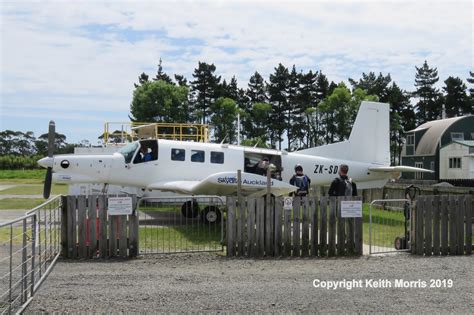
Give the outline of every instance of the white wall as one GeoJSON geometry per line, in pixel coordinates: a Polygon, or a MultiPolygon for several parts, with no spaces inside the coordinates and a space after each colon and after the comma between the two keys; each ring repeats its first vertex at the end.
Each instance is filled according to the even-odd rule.
{"type": "Polygon", "coordinates": [[[474,157],[468,157],[469,151],[469,147],[456,143],[452,143],[440,149],[440,179],[474,179],[474,157]],[[461,164],[462,168],[458,169],[449,169],[449,158],[453,157],[461,157],[461,164]]]}

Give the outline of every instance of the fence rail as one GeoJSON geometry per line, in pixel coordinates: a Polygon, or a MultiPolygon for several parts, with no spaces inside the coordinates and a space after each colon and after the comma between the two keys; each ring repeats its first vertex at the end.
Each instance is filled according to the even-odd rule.
{"type": "Polygon", "coordinates": [[[263,198],[245,198],[239,205],[238,198],[228,197],[227,202],[228,209],[226,234],[227,256],[267,257],[274,256],[293,257],[362,255],[362,218],[345,218],[341,217],[340,200],[362,200],[358,197],[344,198],[294,198],[291,209],[284,209],[283,205],[284,199],[280,197],[267,200],[263,198]]]}
{"type": "MultiPolygon", "coordinates": [[[[108,215],[108,198],[104,195],[94,195],[82,196],[65,196],[63,200],[61,228],[61,255],[66,258],[74,258],[87,259],[99,257],[101,258],[118,257],[135,257],[138,253],[138,219],[136,213],[129,215],[108,215]]],[[[137,202],[136,196],[132,196],[133,210],[137,202]]]]}
{"type": "Polygon", "coordinates": [[[22,311],[30,301],[32,297],[51,270],[59,256],[60,250],[60,229],[62,201],[60,195],[29,211],[22,217],[0,224],[0,314],[10,314],[22,311]]]}
{"type": "Polygon", "coordinates": [[[472,195],[449,196],[445,195],[439,196],[418,196],[416,202],[417,206],[414,215],[414,223],[412,227],[412,254],[431,256],[436,255],[471,255],[472,251],[472,232],[474,205],[472,195]]]}

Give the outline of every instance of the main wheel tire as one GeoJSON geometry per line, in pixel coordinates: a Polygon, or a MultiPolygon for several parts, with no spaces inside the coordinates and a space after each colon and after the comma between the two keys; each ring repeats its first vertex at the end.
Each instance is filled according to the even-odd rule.
{"type": "Polygon", "coordinates": [[[221,212],[217,206],[206,206],[201,213],[201,217],[203,222],[206,224],[213,224],[220,223],[221,221],[221,212]]]}
{"type": "Polygon", "coordinates": [[[400,250],[407,249],[406,242],[405,238],[403,237],[396,237],[394,243],[394,247],[396,250],[400,250]]]}
{"type": "Polygon", "coordinates": [[[199,206],[197,202],[189,200],[191,201],[184,202],[181,208],[181,212],[184,217],[187,218],[195,218],[198,216],[199,212],[199,206]]]}

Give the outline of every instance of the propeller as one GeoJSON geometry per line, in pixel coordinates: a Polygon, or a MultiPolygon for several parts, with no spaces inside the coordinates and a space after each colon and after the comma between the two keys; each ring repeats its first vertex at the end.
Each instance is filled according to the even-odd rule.
{"type": "Polygon", "coordinates": [[[50,121],[49,123],[48,140],[48,161],[50,161],[49,165],[48,165],[44,183],[43,198],[48,199],[50,195],[51,191],[52,179],[52,161],[54,148],[55,134],[55,125],[54,121],[50,121]]]}

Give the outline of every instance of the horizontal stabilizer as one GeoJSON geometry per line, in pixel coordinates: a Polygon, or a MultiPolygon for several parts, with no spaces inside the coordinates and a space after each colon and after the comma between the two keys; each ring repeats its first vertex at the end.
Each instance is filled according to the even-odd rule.
{"type": "Polygon", "coordinates": [[[379,167],[369,167],[368,169],[369,171],[378,172],[388,173],[403,172],[419,172],[430,173],[434,173],[434,171],[426,169],[414,167],[406,166],[383,166],[379,167]]]}

